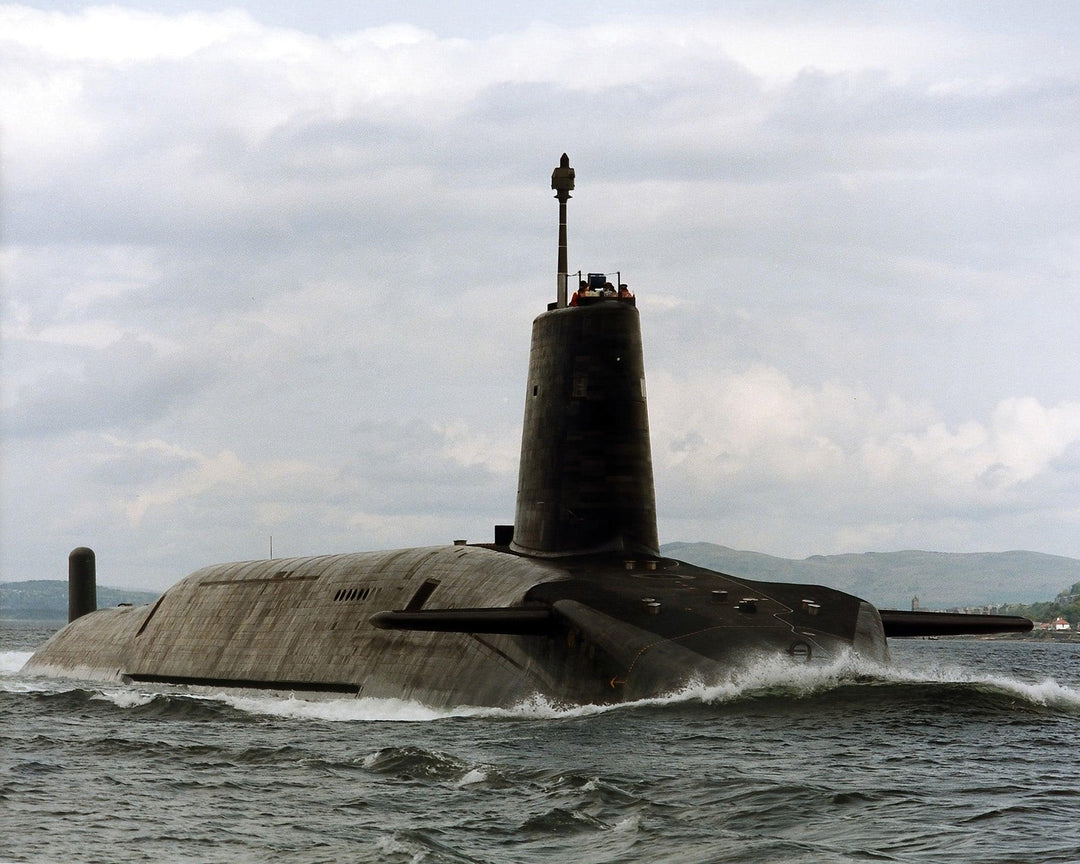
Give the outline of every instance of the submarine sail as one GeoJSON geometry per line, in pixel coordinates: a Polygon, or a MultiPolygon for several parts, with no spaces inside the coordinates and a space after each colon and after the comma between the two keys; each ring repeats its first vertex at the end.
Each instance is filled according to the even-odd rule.
{"type": "Polygon", "coordinates": [[[552,309],[535,319],[533,328],[512,549],[526,555],[555,557],[615,551],[628,556],[659,556],[643,357],[638,313],[631,298],[590,297],[582,291],[578,306],[552,309]]]}

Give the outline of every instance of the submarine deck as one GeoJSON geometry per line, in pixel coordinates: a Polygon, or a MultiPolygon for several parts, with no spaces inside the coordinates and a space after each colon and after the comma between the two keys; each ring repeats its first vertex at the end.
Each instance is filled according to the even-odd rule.
{"type": "Polygon", "coordinates": [[[885,650],[879,622],[866,622],[868,604],[830,588],[746,581],[666,558],[629,561],[608,554],[553,561],[522,557],[501,546],[451,546],[218,565],[192,573],[148,607],[100,610],[75,620],[44,645],[27,664],[27,672],[72,677],[403,698],[435,705],[464,704],[508,705],[537,694],[564,701],[605,702],[669,692],[691,678],[723,677],[758,653],[785,654],[797,663],[823,660],[853,645],[879,659],[885,650]],[[414,616],[420,627],[377,624],[380,614],[394,610],[414,616]],[[477,611],[491,619],[481,627],[477,611]]]}

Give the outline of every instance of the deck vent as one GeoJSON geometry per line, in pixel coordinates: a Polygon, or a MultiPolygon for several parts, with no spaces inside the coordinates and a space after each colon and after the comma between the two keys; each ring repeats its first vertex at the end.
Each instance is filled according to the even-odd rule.
{"type": "Polygon", "coordinates": [[[374,592],[374,588],[368,586],[363,587],[355,587],[338,589],[334,595],[334,602],[364,601],[374,592]]]}

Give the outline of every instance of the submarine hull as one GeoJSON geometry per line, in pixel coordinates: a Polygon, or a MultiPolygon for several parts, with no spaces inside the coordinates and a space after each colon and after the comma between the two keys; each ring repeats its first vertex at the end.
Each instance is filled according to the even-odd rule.
{"type": "Polygon", "coordinates": [[[614,702],[669,694],[690,682],[719,683],[763,656],[781,655],[796,663],[828,661],[851,649],[878,661],[888,656],[879,617],[871,605],[830,588],[745,581],[667,558],[635,562],[601,554],[553,562],[528,558],[494,546],[444,546],[381,552],[237,563],[204,568],[176,584],[153,605],[100,610],[84,615],[58,632],[28,660],[24,672],[101,681],[154,682],[217,688],[253,688],[318,695],[400,698],[440,707],[459,705],[509,706],[537,695],[556,702],[614,702]],[[386,609],[400,610],[395,616],[378,617],[386,609]]]}

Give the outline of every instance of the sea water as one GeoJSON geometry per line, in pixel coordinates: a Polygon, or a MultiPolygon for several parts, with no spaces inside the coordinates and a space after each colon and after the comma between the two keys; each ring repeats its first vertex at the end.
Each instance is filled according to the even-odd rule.
{"type": "Polygon", "coordinates": [[[404,701],[346,698],[324,701],[188,692],[181,688],[109,685],[25,677],[18,670],[52,627],[5,621],[0,644],[0,861],[397,862],[680,862],[1080,862],[1080,645],[1001,640],[893,641],[893,663],[881,667],[850,658],[823,668],[771,662],[720,686],[694,686],[668,697],[612,707],[559,706],[537,698],[505,710],[474,708],[437,710],[404,701]]]}

